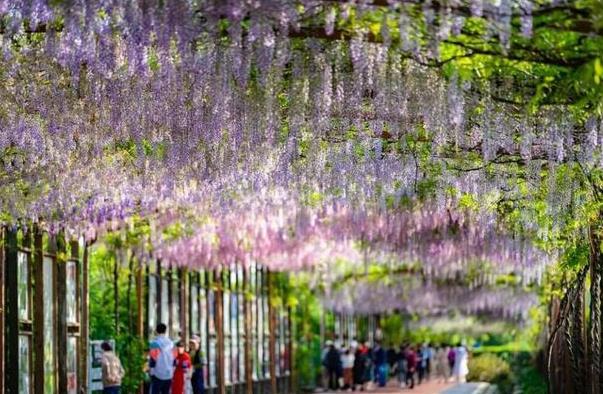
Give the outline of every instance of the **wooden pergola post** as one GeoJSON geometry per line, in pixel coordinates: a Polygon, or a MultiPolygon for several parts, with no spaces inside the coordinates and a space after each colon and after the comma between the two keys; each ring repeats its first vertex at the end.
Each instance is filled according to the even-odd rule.
{"type": "Polygon", "coordinates": [[[181,340],[185,341],[185,343],[188,343],[189,337],[189,311],[188,294],[189,296],[189,279],[188,270],[185,268],[181,268],[179,271],[179,283],[180,289],[179,294],[180,314],[181,340]]]}
{"type": "Polygon", "coordinates": [[[33,228],[33,243],[34,247],[33,252],[33,277],[35,289],[33,296],[34,300],[33,307],[33,358],[34,370],[33,392],[39,394],[44,394],[44,378],[45,374],[44,355],[45,333],[44,316],[46,304],[44,301],[45,290],[47,286],[52,286],[53,284],[44,282],[43,251],[43,233],[36,224],[33,228]]]}
{"type": "Polygon", "coordinates": [[[297,377],[295,373],[294,364],[294,350],[295,352],[293,337],[294,339],[294,335],[293,316],[293,310],[291,306],[287,306],[287,330],[288,334],[287,341],[288,357],[289,383],[289,392],[292,393],[295,391],[297,377]]]}
{"type": "Polygon", "coordinates": [[[273,275],[268,269],[266,272],[267,277],[268,295],[269,329],[269,358],[270,362],[269,366],[270,370],[270,394],[277,394],[277,388],[276,365],[277,360],[276,355],[276,312],[273,303],[273,275]]]}
{"type": "Polygon", "coordinates": [[[84,247],[81,268],[82,274],[82,282],[81,287],[82,291],[81,302],[81,342],[80,340],[81,348],[81,358],[82,372],[81,376],[82,382],[81,386],[84,388],[84,392],[88,392],[88,383],[89,379],[88,372],[89,331],[89,261],[88,246],[86,242],[84,242],[84,247]]]}
{"type": "Polygon", "coordinates": [[[5,315],[4,292],[4,282],[5,260],[4,261],[5,253],[5,249],[4,244],[5,240],[4,233],[4,227],[0,227],[0,296],[0,394],[4,394],[4,337],[5,333],[4,320],[5,315]]]}
{"type": "Polygon", "coordinates": [[[77,339],[77,355],[78,355],[76,376],[77,386],[79,387],[78,391],[87,390],[87,381],[84,381],[84,370],[87,370],[87,347],[84,347],[83,343],[84,339],[81,334],[81,318],[83,289],[81,287],[81,283],[82,269],[80,256],[79,243],[78,239],[72,239],[70,242],[70,255],[72,260],[76,262],[76,275],[75,279],[76,299],[76,314],[77,318],[79,335],[77,339]]]}
{"type": "Polygon", "coordinates": [[[66,268],[67,264],[66,247],[64,231],[62,229],[57,236],[57,248],[55,269],[56,297],[56,317],[57,337],[56,344],[57,348],[58,384],[58,393],[68,393],[67,354],[65,350],[67,349],[67,336],[68,332],[67,321],[66,292],[67,275],[66,268]]]}
{"type": "Polygon", "coordinates": [[[218,394],[226,394],[225,375],[225,355],[224,324],[223,297],[223,279],[222,270],[220,269],[214,272],[215,284],[216,284],[215,299],[215,324],[217,335],[217,374],[218,394]]]}
{"type": "Polygon", "coordinates": [[[243,267],[243,284],[244,316],[244,334],[245,338],[244,347],[245,382],[245,394],[253,394],[253,373],[252,352],[253,334],[252,330],[251,299],[251,290],[249,274],[249,267],[243,267]]]}
{"type": "Polygon", "coordinates": [[[19,390],[19,381],[18,368],[19,350],[18,341],[19,337],[18,294],[18,267],[17,228],[7,228],[5,236],[5,246],[4,277],[6,286],[5,289],[5,310],[4,314],[5,318],[4,327],[4,360],[12,360],[5,365],[4,371],[5,375],[5,394],[18,394],[19,390]]]}
{"type": "Polygon", "coordinates": [[[135,274],[136,304],[137,313],[136,316],[136,333],[138,337],[143,338],[144,336],[144,311],[143,302],[145,298],[144,293],[144,286],[143,265],[141,259],[137,259],[137,262],[135,274]]]}

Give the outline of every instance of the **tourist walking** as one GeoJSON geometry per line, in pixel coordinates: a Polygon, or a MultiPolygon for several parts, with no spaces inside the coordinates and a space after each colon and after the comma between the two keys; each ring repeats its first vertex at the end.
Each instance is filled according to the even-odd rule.
{"type": "Polygon", "coordinates": [[[413,348],[409,346],[406,352],[407,365],[406,380],[406,386],[413,390],[414,387],[414,375],[417,369],[418,362],[417,355],[413,348]]]}
{"type": "Polygon", "coordinates": [[[321,351],[321,386],[324,388],[328,388],[329,384],[329,378],[328,371],[326,365],[326,357],[333,343],[331,340],[327,340],[324,346],[321,351]]]}
{"type": "Polygon", "coordinates": [[[386,352],[379,342],[377,342],[374,350],[373,359],[374,357],[375,373],[376,373],[375,380],[379,387],[385,387],[386,383],[387,375],[387,359],[386,352]]]}
{"type": "Polygon", "coordinates": [[[358,386],[360,389],[360,391],[364,391],[364,385],[366,382],[365,378],[366,374],[366,370],[368,363],[368,348],[361,344],[358,348],[355,353],[354,365],[353,367],[354,391],[358,386]]]}
{"type": "Polygon", "coordinates": [[[424,378],[425,370],[425,364],[423,356],[422,347],[419,345],[416,346],[417,369],[418,381],[417,383],[420,385],[422,382],[424,378]]]}
{"type": "Polygon", "coordinates": [[[335,390],[339,389],[339,381],[341,369],[341,359],[339,351],[335,347],[332,341],[325,356],[324,363],[327,372],[328,380],[328,388],[331,390],[335,390]]]}
{"type": "Polygon", "coordinates": [[[103,352],[101,360],[101,365],[103,389],[103,393],[108,394],[120,394],[121,383],[125,373],[120,360],[114,352],[112,347],[108,342],[104,342],[100,345],[103,352]]]}
{"type": "Polygon", "coordinates": [[[469,373],[468,366],[468,351],[463,344],[458,344],[455,350],[455,361],[453,371],[453,377],[457,383],[462,383],[466,382],[466,377],[469,373]]]}
{"type": "Polygon", "coordinates": [[[431,379],[432,367],[433,360],[435,353],[435,351],[431,343],[426,343],[424,346],[423,352],[423,356],[425,359],[425,374],[427,379],[431,379]]]}
{"type": "Polygon", "coordinates": [[[399,351],[396,356],[397,363],[396,364],[399,383],[401,388],[404,388],[406,385],[406,378],[408,366],[406,351],[406,346],[401,345],[399,351]]]}
{"type": "Polygon", "coordinates": [[[452,373],[454,368],[455,362],[455,350],[453,346],[449,346],[448,349],[448,362],[450,374],[451,374],[450,377],[452,377],[452,373]]]}
{"type": "Polygon", "coordinates": [[[341,357],[342,366],[343,370],[343,389],[352,389],[354,385],[354,380],[353,369],[355,360],[355,356],[351,348],[347,348],[344,352],[341,357]]]}
{"type": "Polygon", "coordinates": [[[205,394],[204,369],[206,362],[203,353],[200,348],[200,338],[194,334],[189,342],[190,351],[190,355],[192,364],[193,372],[191,378],[191,382],[192,390],[193,394],[205,394]]]}
{"type": "Polygon", "coordinates": [[[436,350],[434,359],[434,363],[436,378],[439,383],[445,383],[449,377],[450,373],[448,361],[448,353],[447,348],[443,346],[439,346],[436,350]]]}
{"type": "Polygon", "coordinates": [[[174,372],[174,359],[175,359],[173,342],[167,336],[167,327],[164,323],[159,323],[156,328],[156,332],[157,336],[150,342],[149,359],[149,364],[151,380],[151,387],[150,394],[170,394],[174,372]]]}
{"type": "Polygon", "coordinates": [[[172,389],[171,394],[185,394],[186,384],[189,377],[192,373],[192,366],[191,359],[189,355],[185,350],[185,345],[184,341],[179,341],[176,346],[177,348],[177,355],[174,360],[174,371],[172,383],[172,389]]]}

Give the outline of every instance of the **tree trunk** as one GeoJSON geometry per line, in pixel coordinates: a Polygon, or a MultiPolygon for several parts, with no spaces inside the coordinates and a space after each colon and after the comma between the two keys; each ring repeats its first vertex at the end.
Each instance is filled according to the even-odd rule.
{"type": "Polygon", "coordinates": [[[566,323],[566,341],[568,348],[571,365],[572,379],[573,386],[577,393],[586,393],[586,377],[584,339],[584,282],[581,281],[577,284],[579,288],[575,298],[570,307],[570,318],[566,323]]]}
{"type": "Polygon", "coordinates": [[[591,297],[591,313],[589,337],[590,371],[589,372],[590,392],[594,394],[600,393],[601,356],[601,276],[602,267],[600,246],[601,238],[598,229],[591,225],[589,229],[590,257],[591,285],[590,289],[591,297]]]}

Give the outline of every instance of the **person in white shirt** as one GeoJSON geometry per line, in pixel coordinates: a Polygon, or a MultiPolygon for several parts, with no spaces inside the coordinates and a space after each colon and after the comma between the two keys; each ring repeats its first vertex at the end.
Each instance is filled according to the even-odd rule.
{"type": "Polygon", "coordinates": [[[462,383],[466,382],[466,377],[469,373],[468,366],[468,358],[469,356],[467,348],[462,344],[459,344],[455,349],[455,361],[453,369],[453,376],[457,383],[462,383]]]}
{"type": "Polygon", "coordinates": [[[343,372],[343,388],[346,390],[352,390],[354,383],[353,374],[353,370],[355,358],[354,352],[349,348],[348,348],[342,353],[341,360],[343,372]]]}

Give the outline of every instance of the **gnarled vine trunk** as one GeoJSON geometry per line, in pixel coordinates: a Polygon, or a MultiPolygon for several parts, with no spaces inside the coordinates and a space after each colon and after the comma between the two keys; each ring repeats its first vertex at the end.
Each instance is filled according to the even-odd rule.
{"type": "Polygon", "coordinates": [[[590,295],[591,296],[590,309],[589,352],[590,366],[588,379],[589,383],[590,393],[597,394],[601,392],[601,384],[600,386],[601,373],[601,285],[603,266],[601,247],[601,237],[599,223],[595,225],[591,225],[589,229],[589,240],[590,252],[589,259],[591,276],[590,295]]]}

